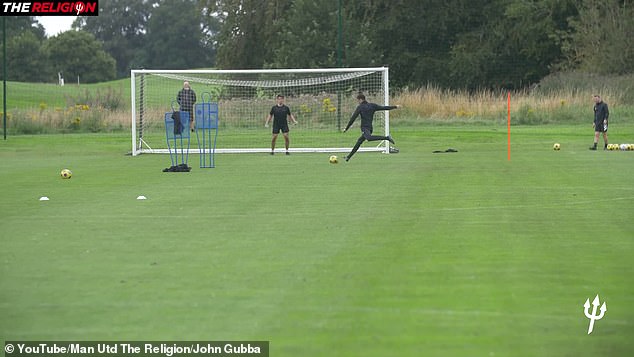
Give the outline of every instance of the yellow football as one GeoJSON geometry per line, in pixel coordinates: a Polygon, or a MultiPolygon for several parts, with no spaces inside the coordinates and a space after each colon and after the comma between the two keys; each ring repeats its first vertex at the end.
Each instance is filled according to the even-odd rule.
{"type": "Polygon", "coordinates": [[[66,179],[70,179],[72,177],[72,173],[71,170],[67,169],[62,169],[60,173],[61,178],[66,179]]]}

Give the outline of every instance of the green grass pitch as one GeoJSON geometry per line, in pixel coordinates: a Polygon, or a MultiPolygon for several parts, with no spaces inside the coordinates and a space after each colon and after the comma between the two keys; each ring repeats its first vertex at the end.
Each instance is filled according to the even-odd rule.
{"type": "MultiPolygon", "coordinates": [[[[0,142],[0,331],[3,340],[270,340],[271,356],[622,356],[634,354],[634,152],[588,151],[592,130],[581,126],[513,127],[511,162],[507,160],[505,127],[424,126],[416,129],[392,128],[400,154],[360,153],[348,163],[328,164],[329,154],[268,155],[264,154],[217,155],[215,169],[199,169],[197,155],[190,157],[191,173],[162,173],[171,164],[168,155],[125,156],[131,142],[126,134],[19,136],[0,142]],[[583,303],[598,294],[608,310],[588,336],[589,321],[583,314],[583,303]],[[58,174],[63,167],[73,170],[72,180],[62,180],[58,174]],[[459,153],[431,153],[452,147],[459,153]],[[559,153],[551,149],[555,141],[563,145],[559,153]]],[[[634,143],[634,124],[613,126],[612,143],[634,143]]]]}

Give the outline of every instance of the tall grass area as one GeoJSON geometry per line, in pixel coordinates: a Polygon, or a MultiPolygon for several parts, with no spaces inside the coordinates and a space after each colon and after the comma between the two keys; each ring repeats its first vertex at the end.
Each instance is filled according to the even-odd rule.
{"type": "Polygon", "coordinates": [[[7,111],[6,116],[8,133],[12,135],[21,134],[37,134],[83,132],[108,132],[129,130],[130,87],[130,79],[124,79],[104,83],[90,84],[67,84],[63,86],[45,83],[33,83],[7,82],[7,111]]]}
{"type": "MultiPolygon", "coordinates": [[[[106,83],[90,84],[68,84],[62,87],[51,84],[7,82],[7,130],[9,135],[52,133],[85,132],[114,132],[130,130],[130,79],[123,79],[106,83]]],[[[634,74],[622,76],[603,76],[580,73],[566,73],[549,76],[537,85],[530,88],[511,92],[511,124],[528,125],[551,124],[580,124],[592,122],[592,94],[601,94],[610,107],[612,124],[618,127],[618,123],[634,119],[634,74]]],[[[409,126],[423,124],[479,124],[486,125],[504,123],[507,119],[507,91],[481,90],[473,92],[462,90],[447,90],[430,85],[423,88],[395,90],[390,103],[403,105],[402,109],[391,113],[392,125],[409,126]]],[[[161,113],[166,108],[147,108],[161,113]]],[[[302,115],[301,108],[294,108],[295,114],[302,115]]],[[[346,118],[352,113],[342,113],[346,118]]]]}
{"type": "MultiPolygon", "coordinates": [[[[634,74],[630,75],[614,77],[593,75],[581,73],[555,74],[546,78],[540,84],[530,88],[511,92],[511,124],[532,125],[558,123],[588,123],[592,121],[592,94],[600,94],[609,105],[613,123],[634,119],[634,74]]],[[[474,92],[463,90],[447,90],[430,85],[423,88],[403,90],[394,96],[393,102],[403,106],[403,110],[390,113],[394,124],[412,124],[423,122],[440,124],[445,123],[478,123],[507,122],[507,101],[508,91],[481,90],[474,92]]]]}

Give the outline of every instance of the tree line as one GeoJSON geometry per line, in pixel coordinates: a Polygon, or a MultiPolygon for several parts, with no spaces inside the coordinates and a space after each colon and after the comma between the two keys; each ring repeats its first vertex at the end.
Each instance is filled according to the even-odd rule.
{"type": "Polygon", "coordinates": [[[418,87],[431,84],[446,88],[522,88],[533,84],[553,72],[574,70],[604,74],[626,74],[634,71],[634,7],[626,0],[254,0],[101,0],[98,17],[78,17],[71,30],[49,38],[34,17],[6,17],[8,80],[50,82],[56,80],[58,71],[72,79],[78,76],[86,82],[96,82],[127,77],[131,68],[180,69],[203,68],[238,69],[390,66],[390,81],[394,87],[418,87]]]}

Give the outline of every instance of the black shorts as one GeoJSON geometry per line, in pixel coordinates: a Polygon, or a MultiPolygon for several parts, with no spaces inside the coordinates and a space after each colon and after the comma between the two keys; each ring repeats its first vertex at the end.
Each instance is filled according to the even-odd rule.
{"type": "Polygon", "coordinates": [[[280,130],[283,133],[288,133],[289,131],[288,122],[282,123],[275,123],[274,121],[272,131],[273,134],[279,134],[280,130]]]}
{"type": "Polygon", "coordinates": [[[605,122],[601,121],[602,122],[595,122],[595,132],[602,132],[604,133],[608,131],[608,123],[606,120],[605,122]]]}

